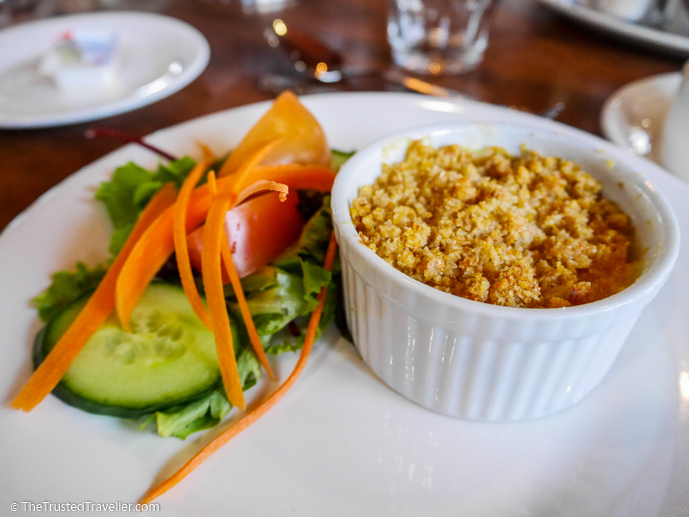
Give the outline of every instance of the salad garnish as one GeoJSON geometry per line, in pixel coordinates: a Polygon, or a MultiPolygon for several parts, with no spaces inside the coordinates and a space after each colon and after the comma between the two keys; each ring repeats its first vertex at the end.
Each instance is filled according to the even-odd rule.
{"type": "MultiPolygon", "coordinates": [[[[206,459],[234,437],[255,422],[277,403],[293,385],[301,374],[303,370],[317,335],[320,320],[322,315],[328,288],[323,287],[317,296],[318,305],[311,315],[304,344],[298,362],[287,380],[260,405],[248,413],[238,422],[227,429],[197,453],[179,470],[152,490],[141,500],[142,504],[149,503],[172,488],[187,476],[206,459]]],[[[323,268],[328,271],[332,271],[336,255],[337,245],[334,234],[332,231],[323,268]]]]}
{"type": "Polygon", "coordinates": [[[218,425],[232,408],[245,409],[244,391],[256,383],[263,369],[274,378],[267,356],[302,350],[294,370],[276,391],[193,457],[182,469],[146,496],[148,502],[175,485],[207,457],[269,410],[291,388],[303,369],[315,340],[336,315],[339,273],[328,196],[337,168],[349,155],[330,151],[321,126],[292,93],[284,92],[227,157],[217,158],[201,144],[203,158],[197,162],[187,156],[161,165],[153,173],[131,163],[117,169],[111,181],[102,184],[95,197],[104,203],[114,227],[110,248],[113,258],[105,265],[91,269],[79,263],[76,272],[57,272],[51,286],[34,301],[46,326],[37,337],[34,349],[35,372],[12,402],[12,407],[30,412],[51,392],[66,402],[90,412],[129,418],[143,417],[142,429],[155,422],[159,435],[186,438],[189,434],[218,425]],[[126,379],[108,377],[111,372],[121,372],[126,379]],[[308,317],[307,329],[300,329],[308,317]]]}

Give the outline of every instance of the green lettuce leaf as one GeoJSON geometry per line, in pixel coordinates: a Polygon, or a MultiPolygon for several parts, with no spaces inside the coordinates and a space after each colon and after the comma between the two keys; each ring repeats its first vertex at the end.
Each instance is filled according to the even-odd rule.
{"type": "Polygon", "coordinates": [[[340,169],[349,158],[355,154],[355,151],[351,151],[347,152],[333,149],[332,152],[332,157],[331,168],[335,171],[339,171],[340,169]]]}
{"type": "MultiPolygon", "coordinates": [[[[245,295],[267,290],[278,285],[277,269],[272,266],[266,266],[251,274],[240,279],[241,286],[245,295]]],[[[229,283],[224,286],[224,294],[226,298],[234,298],[235,296],[232,284],[229,283]]],[[[202,282],[199,288],[202,289],[202,282]]]]}
{"type": "Polygon", "coordinates": [[[99,265],[92,269],[79,261],[76,271],[60,271],[52,275],[52,283],[47,289],[32,300],[32,305],[37,309],[40,319],[46,323],[72,303],[97,287],[106,272],[105,267],[99,265]]]}
{"type": "MultiPolygon", "coordinates": [[[[159,436],[168,437],[172,436],[183,439],[195,432],[214,427],[220,423],[232,407],[221,385],[207,395],[182,407],[163,412],[156,412],[155,417],[159,436]]],[[[236,361],[243,389],[246,390],[255,385],[260,375],[260,364],[253,351],[245,348],[236,361]]]]}
{"type": "MultiPolygon", "coordinates": [[[[304,296],[303,279],[298,276],[286,272],[277,268],[271,268],[274,273],[275,283],[270,287],[245,293],[250,312],[259,335],[269,335],[277,332],[286,326],[294,319],[305,312],[307,302],[304,296]]],[[[237,321],[242,322],[241,313],[236,298],[232,297],[228,302],[228,308],[237,321]]]]}
{"type": "Polygon", "coordinates": [[[302,276],[302,261],[306,260],[315,264],[323,264],[329,242],[332,229],[332,223],[330,205],[330,196],[324,196],[321,208],[307,221],[297,242],[284,253],[274,261],[273,265],[284,270],[302,276]]]}
{"type": "Polygon", "coordinates": [[[320,266],[302,259],[302,265],[304,292],[304,297],[308,304],[307,312],[314,311],[318,304],[317,297],[323,287],[327,287],[331,285],[332,281],[332,273],[320,266]]]}
{"type": "Polygon", "coordinates": [[[160,163],[156,171],[150,171],[131,162],[116,169],[110,181],[101,183],[95,195],[96,199],[103,202],[115,230],[111,240],[110,251],[114,256],[118,253],[143,209],[151,198],[165,183],[172,182],[179,188],[194,166],[196,162],[188,156],[168,163],[160,163]]]}
{"type": "MultiPolygon", "coordinates": [[[[277,355],[287,352],[297,352],[303,347],[306,335],[306,328],[308,324],[308,318],[303,317],[299,323],[300,333],[299,337],[291,337],[290,339],[272,340],[265,349],[266,353],[272,355],[277,355]]],[[[319,325],[317,329],[315,339],[318,340],[327,326],[334,320],[338,304],[338,296],[335,286],[331,285],[327,293],[319,325]]]]}
{"type": "Polygon", "coordinates": [[[155,413],[158,434],[163,437],[174,436],[183,440],[192,433],[216,426],[231,409],[231,405],[219,387],[209,394],[202,398],[185,406],[181,409],[173,412],[159,412],[155,413]]]}

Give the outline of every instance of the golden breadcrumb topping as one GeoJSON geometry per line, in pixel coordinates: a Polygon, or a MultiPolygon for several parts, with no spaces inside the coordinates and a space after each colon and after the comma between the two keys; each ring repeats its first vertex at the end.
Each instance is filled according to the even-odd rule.
{"type": "Polygon", "coordinates": [[[520,156],[512,156],[503,148],[486,148],[476,151],[456,145],[435,148],[419,140],[411,143],[403,162],[383,165],[381,175],[374,184],[362,187],[349,210],[363,243],[396,268],[411,277],[440,290],[473,300],[511,307],[550,308],[584,304],[605,298],[629,286],[637,276],[638,263],[630,259],[630,244],[635,233],[629,217],[614,203],[601,196],[601,185],[574,162],[556,157],[546,157],[525,149],[520,156]]]}

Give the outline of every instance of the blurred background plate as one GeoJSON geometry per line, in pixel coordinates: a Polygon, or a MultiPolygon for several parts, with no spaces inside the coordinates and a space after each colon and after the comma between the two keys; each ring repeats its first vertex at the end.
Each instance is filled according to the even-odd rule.
{"type": "Polygon", "coordinates": [[[681,72],[652,76],[629,83],[615,92],[606,102],[601,113],[601,126],[605,136],[616,144],[650,160],[662,166],[660,154],[660,139],[663,126],[673,98],[681,82],[681,72]]]}
{"type": "Polygon", "coordinates": [[[643,25],[630,22],[618,17],[577,4],[572,0],[537,0],[542,4],[576,21],[601,30],[619,38],[641,44],[647,47],[681,56],[689,56],[689,36],[673,33],[643,25]]]}
{"type": "Polygon", "coordinates": [[[56,17],[9,27],[0,32],[0,49],[13,49],[0,54],[0,128],[31,128],[63,125],[97,119],[136,109],[162,99],[180,90],[196,78],[206,67],[210,54],[208,42],[198,30],[177,19],[157,14],[136,12],[104,12],[56,17]],[[38,67],[41,58],[63,33],[77,30],[113,31],[116,35],[120,60],[119,87],[116,91],[74,95],[59,89],[48,79],[39,74],[38,67]]]}

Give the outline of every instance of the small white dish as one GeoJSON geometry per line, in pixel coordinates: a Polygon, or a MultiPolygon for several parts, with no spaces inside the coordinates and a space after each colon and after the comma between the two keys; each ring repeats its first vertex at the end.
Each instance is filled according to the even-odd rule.
{"type": "Polygon", "coordinates": [[[618,145],[648,159],[661,166],[660,143],[662,131],[669,108],[681,82],[681,73],[677,72],[652,76],[629,83],[618,90],[606,101],[601,113],[601,127],[606,138],[618,145]]]}
{"type": "Polygon", "coordinates": [[[596,28],[625,40],[632,41],[654,49],[678,55],[689,56],[689,37],[629,22],[621,18],[580,5],[575,4],[574,0],[539,0],[540,3],[567,17],[590,27],[596,28]]]}
{"type": "Polygon", "coordinates": [[[158,14],[134,12],[102,12],[56,17],[19,25],[0,31],[0,48],[13,50],[0,53],[0,128],[31,128],[64,125],[98,119],[133,110],[160,100],[180,90],[196,78],[206,67],[210,54],[208,42],[198,30],[179,20],[158,14]],[[102,89],[95,88],[86,96],[82,90],[73,96],[41,74],[39,68],[41,60],[60,36],[66,32],[79,30],[108,31],[117,35],[119,65],[117,87],[102,89]]]}
{"type": "Polygon", "coordinates": [[[614,160],[600,152],[602,139],[553,123],[549,128],[528,122],[506,123],[500,119],[485,121],[465,121],[415,128],[390,135],[357,152],[338,173],[332,192],[333,223],[340,247],[346,316],[355,343],[365,362],[391,388],[419,405],[446,415],[470,420],[502,422],[539,418],[561,411],[583,400],[606,376],[642,310],[653,299],[670,274],[679,250],[679,225],[666,199],[649,186],[644,174],[646,168],[640,160],[614,160]],[[497,146],[519,156],[522,145],[545,156],[555,156],[574,161],[602,184],[603,195],[618,204],[632,219],[643,271],[632,285],[612,296],[584,305],[554,309],[538,309],[506,307],[471,300],[440,291],[413,279],[393,267],[362,243],[349,211],[361,187],[372,184],[381,175],[383,166],[404,160],[410,141],[427,138],[434,147],[456,144],[474,149],[497,146]]]}

